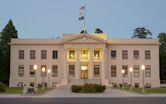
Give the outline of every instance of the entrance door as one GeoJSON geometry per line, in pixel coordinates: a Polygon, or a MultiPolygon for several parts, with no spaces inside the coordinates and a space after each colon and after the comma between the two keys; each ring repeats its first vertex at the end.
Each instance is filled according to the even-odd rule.
{"type": "Polygon", "coordinates": [[[87,79],[88,77],[88,66],[86,65],[82,65],[81,68],[81,79],[87,79]]]}

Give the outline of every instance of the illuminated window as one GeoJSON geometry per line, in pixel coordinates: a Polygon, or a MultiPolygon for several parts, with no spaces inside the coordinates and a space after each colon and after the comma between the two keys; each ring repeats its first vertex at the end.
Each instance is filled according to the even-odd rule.
{"type": "Polygon", "coordinates": [[[69,59],[75,59],[75,50],[69,50],[69,59]]]}
{"type": "Polygon", "coordinates": [[[94,52],[93,56],[94,60],[99,61],[97,60],[101,60],[101,49],[95,49],[94,52]]]}
{"type": "Polygon", "coordinates": [[[88,61],[89,59],[89,50],[87,49],[81,49],[80,53],[80,57],[81,61],[88,61]]]}
{"type": "Polygon", "coordinates": [[[124,77],[127,77],[128,75],[128,66],[127,65],[123,65],[122,68],[124,71],[125,69],[124,77]]]}

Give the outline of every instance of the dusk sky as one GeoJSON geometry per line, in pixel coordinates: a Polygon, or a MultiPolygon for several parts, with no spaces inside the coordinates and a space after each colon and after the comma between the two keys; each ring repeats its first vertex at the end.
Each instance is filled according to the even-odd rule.
{"type": "Polygon", "coordinates": [[[138,27],[144,27],[148,29],[152,32],[154,38],[156,38],[160,32],[166,32],[166,0],[0,0],[0,32],[4,27],[10,18],[12,19],[15,26],[18,31],[18,36],[21,38],[55,38],[60,36],[64,33],[78,33],[82,30],[83,26],[83,21],[78,20],[80,12],[79,9],[86,2],[86,15],[87,31],[90,33],[94,32],[95,28],[99,27],[107,34],[109,35],[109,38],[130,38],[133,34],[133,30],[138,27]]]}

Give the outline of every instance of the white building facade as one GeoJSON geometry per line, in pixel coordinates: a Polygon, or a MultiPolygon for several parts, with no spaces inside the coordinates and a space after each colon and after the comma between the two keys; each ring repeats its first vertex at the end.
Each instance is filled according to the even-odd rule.
{"type": "Polygon", "coordinates": [[[65,34],[62,38],[58,39],[12,39],[10,44],[11,48],[11,57],[10,80],[10,87],[14,87],[28,85],[37,85],[45,82],[49,86],[61,86],[77,84],[90,83],[99,83],[108,86],[114,84],[118,84],[123,83],[132,84],[133,86],[138,85],[141,87],[143,86],[143,76],[144,78],[144,85],[155,87],[160,87],[159,70],[159,43],[157,39],[107,39],[106,34],[65,34]],[[144,73],[141,69],[141,65],[145,65],[144,73]],[[37,69],[34,71],[34,65],[37,65],[37,69]],[[129,68],[133,68],[132,75],[129,68]],[[42,70],[42,67],[46,69],[44,73],[42,70]],[[46,73],[50,69],[52,73],[46,73]],[[122,69],[126,71],[122,75],[122,69]]]}

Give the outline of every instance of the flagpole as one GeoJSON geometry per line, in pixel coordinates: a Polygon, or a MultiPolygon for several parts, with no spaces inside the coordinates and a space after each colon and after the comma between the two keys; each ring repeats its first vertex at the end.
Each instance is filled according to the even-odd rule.
{"type": "Polygon", "coordinates": [[[84,11],[84,34],[86,31],[86,4],[84,2],[84,8],[85,6],[84,11]]]}

